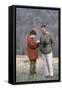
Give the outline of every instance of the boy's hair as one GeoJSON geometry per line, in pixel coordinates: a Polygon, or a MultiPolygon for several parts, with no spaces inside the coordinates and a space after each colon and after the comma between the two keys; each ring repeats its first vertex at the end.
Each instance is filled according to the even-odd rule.
{"type": "Polygon", "coordinates": [[[46,25],[42,25],[41,28],[44,28],[42,27],[46,28],[46,25]]]}
{"type": "Polygon", "coordinates": [[[30,33],[30,35],[36,35],[36,33],[33,29],[30,33]]]}

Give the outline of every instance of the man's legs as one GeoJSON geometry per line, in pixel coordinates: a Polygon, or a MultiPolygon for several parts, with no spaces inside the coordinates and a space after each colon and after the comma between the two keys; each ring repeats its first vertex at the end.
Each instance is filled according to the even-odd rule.
{"type": "Polygon", "coordinates": [[[47,62],[46,55],[47,54],[42,54],[42,56],[44,63],[44,70],[45,76],[49,76],[48,64],[47,62]]]}
{"type": "Polygon", "coordinates": [[[48,54],[47,53],[47,58],[49,71],[49,76],[53,76],[53,67],[52,63],[53,59],[53,55],[52,52],[48,54]]]}

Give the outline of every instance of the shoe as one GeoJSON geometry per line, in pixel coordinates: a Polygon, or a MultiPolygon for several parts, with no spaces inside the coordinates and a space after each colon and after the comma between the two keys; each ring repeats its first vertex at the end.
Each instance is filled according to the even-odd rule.
{"type": "Polygon", "coordinates": [[[50,76],[50,78],[53,78],[53,76],[50,76]]]}
{"type": "Polygon", "coordinates": [[[48,75],[44,77],[48,78],[51,76],[48,75]]]}
{"type": "Polygon", "coordinates": [[[44,77],[52,79],[54,77],[52,76],[48,75],[50,76],[46,76],[44,77]]]}

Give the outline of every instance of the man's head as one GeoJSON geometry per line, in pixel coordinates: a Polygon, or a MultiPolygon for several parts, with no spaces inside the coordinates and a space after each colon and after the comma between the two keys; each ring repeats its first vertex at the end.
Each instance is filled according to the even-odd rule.
{"type": "Polygon", "coordinates": [[[48,32],[46,25],[42,25],[41,28],[42,33],[45,34],[48,32]]]}
{"type": "Polygon", "coordinates": [[[36,33],[33,29],[30,33],[30,36],[35,37],[36,35],[36,33]]]}

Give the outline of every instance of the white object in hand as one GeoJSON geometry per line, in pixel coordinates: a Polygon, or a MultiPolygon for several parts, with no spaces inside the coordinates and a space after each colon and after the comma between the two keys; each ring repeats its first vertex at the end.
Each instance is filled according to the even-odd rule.
{"type": "Polygon", "coordinates": [[[41,41],[37,40],[37,44],[38,43],[41,41]]]}

